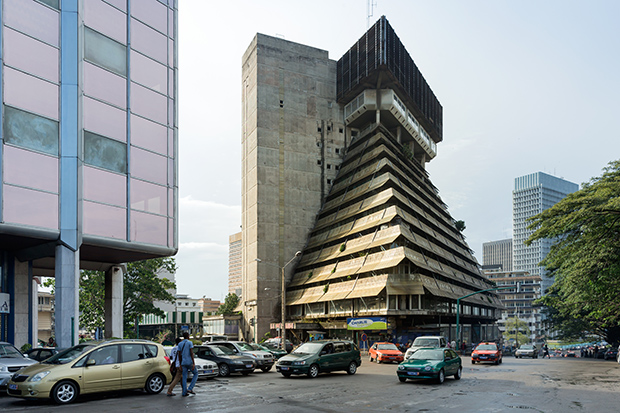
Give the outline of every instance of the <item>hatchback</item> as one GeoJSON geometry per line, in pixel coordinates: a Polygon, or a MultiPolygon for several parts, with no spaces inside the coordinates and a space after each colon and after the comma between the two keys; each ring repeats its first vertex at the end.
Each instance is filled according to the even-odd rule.
{"type": "Polygon", "coordinates": [[[67,349],[41,362],[23,369],[13,375],[8,384],[8,394],[15,397],[28,398],[50,398],[59,404],[71,403],[81,394],[104,392],[111,392],[128,389],[144,389],[151,394],[160,393],[166,384],[172,380],[169,370],[169,360],[161,344],[146,340],[123,340],[117,339],[100,342],[86,342],[67,349]]]}
{"type": "Polygon", "coordinates": [[[437,383],[442,384],[447,376],[453,375],[456,380],[460,380],[462,373],[462,363],[461,359],[455,351],[451,349],[424,348],[414,352],[410,358],[399,364],[397,371],[397,375],[400,382],[405,382],[409,379],[435,379],[437,383]]]}
{"type": "Polygon", "coordinates": [[[502,353],[497,344],[492,342],[483,342],[478,345],[474,350],[471,355],[471,362],[472,364],[484,362],[493,362],[494,364],[498,364],[502,363],[502,353]]]}
{"type": "Polygon", "coordinates": [[[374,343],[369,350],[369,360],[371,363],[374,359],[377,363],[386,362],[394,362],[399,363],[403,361],[404,357],[402,352],[397,348],[395,344],[387,342],[381,342],[377,343],[374,343]]]}

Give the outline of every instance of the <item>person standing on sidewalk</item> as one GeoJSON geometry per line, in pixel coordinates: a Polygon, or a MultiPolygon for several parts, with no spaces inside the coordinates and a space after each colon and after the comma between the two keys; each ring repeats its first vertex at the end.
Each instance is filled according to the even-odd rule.
{"type": "Polygon", "coordinates": [[[186,397],[189,395],[195,395],[194,388],[199,375],[195,366],[194,355],[192,350],[193,344],[189,339],[189,334],[186,330],[183,334],[184,340],[178,345],[178,349],[181,356],[182,380],[181,382],[182,388],[182,396],[186,397]],[[193,377],[189,386],[187,386],[187,379],[189,370],[193,373],[193,377]]]}
{"type": "Polygon", "coordinates": [[[171,361],[171,365],[174,365],[176,368],[176,372],[170,385],[167,392],[167,397],[177,396],[173,391],[174,387],[178,384],[182,377],[182,370],[180,364],[179,357],[178,346],[181,341],[181,339],[177,337],[175,340],[175,345],[171,351],[171,356],[170,354],[171,361]]]}

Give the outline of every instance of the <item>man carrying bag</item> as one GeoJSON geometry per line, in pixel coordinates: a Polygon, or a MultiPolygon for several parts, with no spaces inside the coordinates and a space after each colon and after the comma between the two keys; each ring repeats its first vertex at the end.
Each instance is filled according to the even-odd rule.
{"type": "Polygon", "coordinates": [[[178,350],[178,346],[181,341],[181,339],[177,337],[175,340],[175,345],[171,352],[171,364],[170,369],[173,379],[168,389],[167,394],[168,397],[176,396],[176,394],[172,392],[174,388],[182,378],[182,370],[180,366],[180,354],[178,350]]]}
{"type": "Polygon", "coordinates": [[[189,334],[187,331],[183,333],[184,340],[178,345],[178,350],[181,359],[180,363],[182,370],[182,396],[186,397],[189,395],[195,395],[194,388],[198,378],[198,373],[195,366],[194,355],[192,350],[193,344],[189,339],[189,334]],[[187,377],[190,370],[193,374],[193,378],[189,386],[187,386],[187,377]]]}

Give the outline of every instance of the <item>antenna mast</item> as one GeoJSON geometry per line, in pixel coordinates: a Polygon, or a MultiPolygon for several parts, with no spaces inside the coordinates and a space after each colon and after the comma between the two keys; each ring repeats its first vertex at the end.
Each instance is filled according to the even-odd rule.
{"type": "Polygon", "coordinates": [[[374,7],[378,6],[377,5],[377,0],[367,0],[367,29],[369,29],[371,18],[374,14],[374,7]]]}

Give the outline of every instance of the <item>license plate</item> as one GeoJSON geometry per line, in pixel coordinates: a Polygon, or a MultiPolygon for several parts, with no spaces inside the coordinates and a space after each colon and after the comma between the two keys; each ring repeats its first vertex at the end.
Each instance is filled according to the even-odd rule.
{"type": "Polygon", "coordinates": [[[8,387],[11,390],[17,390],[18,388],[17,384],[9,384],[8,387]]]}
{"type": "Polygon", "coordinates": [[[487,359],[487,357],[483,356],[481,356],[480,359],[487,359]]]}
{"type": "Polygon", "coordinates": [[[245,367],[247,368],[251,368],[254,366],[250,364],[246,364],[245,367]]]}
{"type": "Polygon", "coordinates": [[[289,367],[281,367],[281,370],[289,370],[289,367]]]}
{"type": "Polygon", "coordinates": [[[415,376],[419,375],[419,372],[408,372],[408,375],[412,375],[415,376]]]}
{"type": "Polygon", "coordinates": [[[213,370],[204,370],[204,374],[209,374],[213,373],[213,370]]]}

